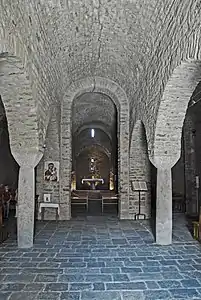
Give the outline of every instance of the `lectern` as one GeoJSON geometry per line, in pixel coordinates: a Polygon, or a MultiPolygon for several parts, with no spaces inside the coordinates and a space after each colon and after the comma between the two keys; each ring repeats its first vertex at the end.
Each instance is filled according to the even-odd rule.
{"type": "Polygon", "coordinates": [[[139,204],[138,212],[135,216],[136,221],[137,220],[141,220],[146,218],[146,215],[145,214],[141,214],[141,192],[147,192],[147,186],[146,182],[142,181],[131,181],[132,189],[134,191],[139,193],[139,200],[138,204],[139,204]]]}

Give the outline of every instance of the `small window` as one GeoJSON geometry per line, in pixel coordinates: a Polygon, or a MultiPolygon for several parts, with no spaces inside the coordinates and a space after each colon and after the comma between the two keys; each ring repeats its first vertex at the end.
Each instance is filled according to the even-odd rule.
{"type": "Polygon", "coordinates": [[[95,130],[93,129],[91,129],[91,137],[94,138],[95,136],[95,130]]]}

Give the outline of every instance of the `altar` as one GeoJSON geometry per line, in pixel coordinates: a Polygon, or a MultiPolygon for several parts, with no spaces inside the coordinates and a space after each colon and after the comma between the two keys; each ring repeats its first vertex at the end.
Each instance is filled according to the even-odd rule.
{"type": "Polygon", "coordinates": [[[96,184],[99,183],[104,184],[104,180],[100,178],[87,178],[85,179],[86,178],[82,179],[82,184],[86,183],[90,185],[91,189],[91,190],[95,190],[96,188],[96,184]]]}

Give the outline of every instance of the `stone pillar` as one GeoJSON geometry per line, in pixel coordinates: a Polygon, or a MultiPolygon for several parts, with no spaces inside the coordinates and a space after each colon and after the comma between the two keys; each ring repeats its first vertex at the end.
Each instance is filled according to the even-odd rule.
{"type": "Polygon", "coordinates": [[[168,245],[172,243],[172,168],[178,160],[180,155],[179,153],[173,157],[173,156],[164,155],[158,156],[154,156],[150,157],[151,162],[157,169],[157,176],[156,197],[156,243],[160,245],[168,245]]]}
{"type": "Polygon", "coordinates": [[[72,161],[72,148],[71,115],[71,105],[68,103],[62,106],[61,129],[61,144],[60,167],[60,184],[59,188],[60,192],[60,206],[61,210],[60,215],[60,220],[69,220],[71,217],[71,200],[70,202],[71,194],[71,183],[72,161]]]}
{"type": "Polygon", "coordinates": [[[14,157],[20,166],[19,172],[18,189],[18,207],[17,224],[17,228],[18,248],[29,248],[33,246],[34,230],[34,222],[35,200],[35,168],[38,163],[42,157],[43,153],[39,151],[38,153],[29,155],[19,155],[15,153],[14,157]]]}
{"type": "Polygon", "coordinates": [[[129,172],[130,159],[129,154],[129,126],[125,121],[125,117],[127,121],[129,118],[129,116],[127,116],[127,112],[126,110],[125,115],[125,116],[121,115],[119,121],[119,126],[117,134],[119,142],[118,145],[118,182],[119,204],[119,218],[122,219],[129,219],[129,188],[130,184],[129,179],[130,181],[129,172]]]}
{"type": "Polygon", "coordinates": [[[158,168],[157,171],[157,188],[156,209],[156,243],[162,245],[167,245],[172,243],[172,183],[171,168],[167,169],[158,168]]]}
{"type": "Polygon", "coordinates": [[[18,207],[17,226],[18,248],[28,248],[33,246],[34,223],[35,198],[35,171],[33,166],[21,166],[19,172],[18,197],[18,207]]]}
{"type": "Polygon", "coordinates": [[[184,139],[184,150],[185,172],[185,184],[186,206],[186,213],[190,215],[193,215],[197,213],[197,207],[196,190],[195,186],[196,168],[196,162],[195,147],[194,126],[193,120],[192,116],[188,113],[185,120],[184,125],[184,129],[183,133],[184,139]]]}

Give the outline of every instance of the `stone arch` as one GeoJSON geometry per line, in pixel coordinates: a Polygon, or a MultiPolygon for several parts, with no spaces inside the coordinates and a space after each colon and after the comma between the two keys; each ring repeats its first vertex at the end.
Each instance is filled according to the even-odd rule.
{"type": "Polygon", "coordinates": [[[2,53],[0,56],[0,71],[1,75],[0,80],[0,92],[4,105],[8,123],[11,150],[18,162],[18,156],[26,151],[25,149],[29,149],[29,152],[34,152],[38,151],[39,141],[39,136],[37,118],[37,107],[32,95],[31,83],[28,78],[23,65],[21,59],[15,56],[8,53],[2,53]]]}
{"type": "Polygon", "coordinates": [[[84,129],[80,131],[78,135],[74,137],[74,141],[73,142],[74,146],[77,150],[84,145],[94,145],[102,142],[102,144],[103,142],[106,149],[107,147],[108,151],[112,151],[112,139],[111,139],[109,134],[103,130],[97,127],[96,128],[97,132],[95,137],[92,142],[90,137],[88,137],[89,134],[88,129],[90,128],[82,128],[84,129]],[[98,138],[97,136],[98,134],[98,138]]]}
{"type": "Polygon", "coordinates": [[[129,162],[129,103],[126,94],[120,86],[114,82],[108,79],[100,77],[92,77],[80,80],[72,84],[65,95],[61,110],[61,143],[62,147],[61,152],[60,195],[62,200],[63,212],[64,215],[60,217],[68,220],[71,216],[70,207],[70,191],[71,169],[72,160],[71,155],[72,125],[71,118],[73,100],[82,94],[88,92],[95,92],[102,93],[110,97],[116,105],[118,114],[118,124],[117,128],[119,140],[118,141],[118,161],[119,197],[120,195],[119,204],[120,218],[124,219],[128,218],[129,208],[129,174],[128,170],[129,162]]]}
{"type": "Polygon", "coordinates": [[[101,124],[97,123],[97,125],[94,121],[94,124],[92,120],[92,124],[90,123],[87,124],[86,122],[83,126],[82,124],[79,128],[78,127],[74,134],[77,136],[83,131],[86,129],[98,129],[103,131],[107,135],[110,140],[112,140],[112,138],[111,134],[108,129],[106,125],[105,127],[104,124],[101,124]]]}
{"type": "MultiPolygon", "coordinates": [[[[130,175],[130,181],[145,181],[147,184],[148,192],[142,194],[142,201],[141,212],[145,214],[148,219],[151,215],[151,165],[149,160],[147,140],[145,128],[143,122],[139,119],[135,124],[131,137],[130,146],[130,167],[129,171],[130,175]]],[[[134,219],[135,213],[138,213],[138,205],[139,197],[138,193],[133,191],[130,182],[130,217],[134,219]]]]}
{"type": "Polygon", "coordinates": [[[34,168],[38,163],[43,154],[42,149],[39,149],[39,136],[40,132],[38,126],[38,112],[34,96],[33,98],[32,85],[30,79],[26,71],[25,63],[19,56],[15,55],[15,51],[6,51],[6,45],[4,51],[0,53],[0,94],[5,108],[5,112],[7,119],[11,152],[16,161],[20,167],[18,179],[18,220],[17,224],[18,230],[18,247],[31,247],[33,244],[34,226],[35,192],[35,177],[34,168]]]}
{"type": "MultiPolygon", "coordinates": [[[[15,31],[6,30],[6,27],[0,26],[0,54],[3,56],[11,56],[16,57],[19,61],[23,70],[27,81],[29,81],[33,101],[37,107],[37,127],[39,132],[38,134],[40,146],[41,150],[44,144],[46,133],[49,121],[51,116],[50,97],[48,94],[46,85],[47,81],[43,66],[39,67],[38,62],[34,57],[32,51],[32,44],[27,45],[19,36],[15,31]]],[[[53,95],[52,98],[54,97],[58,98],[58,96],[53,95]]]]}
{"type": "Polygon", "coordinates": [[[1,75],[0,82],[0,93],[2,96],[2,100],[4,104],[8,123],[8,127],[10,139],[11,151],[17,153],[22,149],[24,150],[29,144],[29,149],[35,150],[35,146],[38,152],[39,138],[44,135],[38,125],[37,110],[37,105],[33,93],[31,80],[29,75],[30,67],[28,60],[28,54],[20,40],[20,39],[15,36],[2,28],[0,31],[0,71],[1,75]],[[23,145],[20,141],[22,139],[22,135],[26,140],[23,145]],[[16,129],[18,133],[19,140],[16,139],[16,129]],[[27,144],[27,139],[32,140],[32,144],[30,146],[30,140],[27,144]],[[23,120],[27,118],[27,123],[24,124],[23,120]]]}
{"type": "Polygon", "coordinates": [[[155,129],[154,150],[151,154],[151,158],[157,167],[164,163],[171,167],[177,162],[180,156],[181,150],[181,141],[182,129],[185,116],[189,101],[191,97],[194,90],[201,79],[201,61],[189,60],[188,61],[184,61],[175,69],[166,86],[163,95],[158,111],[156,125],[155,129]]]}
{"type": "Polygon", "coordinates": [[[96,144],[92,146],[90,145],[89,147],[88,145],[81,148],[79,150],[76,154],[76,158],[84,151],[85,151],[91,148],[91,147],[96,148],[101,152],[103,152],[110,160],[111,154],[106,147],[98,143],[99,144],[96,144]]]}

